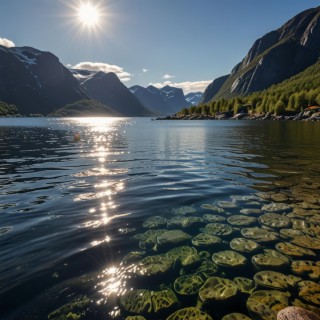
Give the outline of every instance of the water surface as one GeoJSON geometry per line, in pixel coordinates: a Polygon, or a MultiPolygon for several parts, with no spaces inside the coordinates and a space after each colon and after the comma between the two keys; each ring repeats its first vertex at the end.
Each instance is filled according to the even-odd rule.
{"type": "MultiPolygon", "coordinates": [[[[0,123],[0,243],[1,247],[0,264],[0,308],[7,319],[46,319],[48,314],[68,302],[67,297],[56,299],[54,295],[67,287],[74,287],[75,295],[88,296],[97,301],[106,303],[102,312],[110,317],[124,317],[116,303],[109,306],[107,302],[109,293],[120,294],[125,285],[114,280],[114,289],[101,293],[98,279],[112,277],[104,272],[119,266],[123,257],[131,251],[140,250],[137,241],[132,238],[134,234],[146,231],[142,226],[147,217],[162,216],[168,219],[172,218],[174,210],[187,206],[195,208],[199,216],[209,212],[200,208],[202,204],[216,204],[220,201],[232,201],[231,196],[244,196],[262,192],[277,193],[281,191],[274,181],[286,181],[290,187],[283,191],[288,198],[285,202],[300,202],[298,188],[303,182],[305,188],[320,179],[320,149],[319,144],[320,128],[317,123],[291,122],[223,121],[152,121],[148,119],[114,118],[55,119],[37,118],[1,118],[0,123]],[[74,142],[74,136],[78,132],[82,141],[74,142]],[[88,277],[87,285],[81,284],[81,277],[88,277]]],[[[310,197],[317,198],[319,190],[313,186],[309,191],[310,197]]],[[[199,233],[198,229],[187,230],[193,236],[199,233]]],[[[96,319],[100,316],[97,310],[96,319]]],[[[317,206],[317,201],[311,201],[317,206]]]]}

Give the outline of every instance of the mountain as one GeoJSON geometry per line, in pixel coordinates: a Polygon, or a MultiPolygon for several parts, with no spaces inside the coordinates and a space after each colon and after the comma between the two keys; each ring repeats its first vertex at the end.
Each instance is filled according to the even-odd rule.
{"type": "Polygon", "coordinates": [[[204,93],[203,94],[202,101],[200,102],[205,103],[206,103],[213,99],[213,98],[219,91],[223,85],[230,75],[225,75],[218,78],[217,78],[206,88],[204,93]]]}
{"type": "Polygon", "coordinates": [[[7,48],[0,45],[0,100],[16,106],[21,114],[40,113],[45,115],[69,103],[89,98],[69,70],[62,65],[57,57],[49,52],[42,51],[29,47],[17,47],[7,48]]]}
{"type": "Polygon", "coordinates": [[[252,92],[263,90],[274,84],[279,83],[302,71],[316,62],[320,54],[320,7],[307,10],[295,16],[278,29],[270,32],[259,39],[255,41],[253,45],[245,57],[239,64],[235,66],[230,75],[223,84],[219,90],[213,97],[214,101],[223,98],[229,98],[241,95],[245,95],[252,92]]]}
{"type": "Polygon", "coordinates": [[[50,114],[48,116],[57,117],[77,117],[82,116],[80,117],[97,116],[109,116],[107,117],[121,116],[120,114],[111,108],[97,101],[93,100],[81,100],[65,106],[50,114]]]}
{"type": "Polygon", "coordinates": [[[102,72],[92,73],[89,71],[81,71],[84,80],[80,83],[90,98],[98,101],[111,108],[123,116],[155,116],[154,112],[146,108],[138,99],[135,95],[131,93],[127,87],[120,81],[116,74],[111,72],[107,73],[102,72]]]}
{"type": "Polygon", "coordinates": [[[188,102],[189,106],[192,105],[197,105],[202,101],[203,93],[201,92],[192,92],[188,94],[185,97],[186,101],[188,102]]]}
{"type": "Polygon", "coordinates": [[[136,85],[129,88],[130,91],[148,108],[159,114],[172,114],[178,112],[182,108],[186,107],[190,105],[186,100],[182,89],[169,86],[166,86],[160,89],[157,88],[151,85],[146,88],[136,85]]]}

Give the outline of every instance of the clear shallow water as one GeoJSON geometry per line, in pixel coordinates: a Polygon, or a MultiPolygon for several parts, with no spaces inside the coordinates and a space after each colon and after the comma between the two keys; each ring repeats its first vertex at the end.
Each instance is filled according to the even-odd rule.
{"type": "MultiPolygon", "coordinates": [[[[144,231],[141,226],[148,217],[155,216],[172,217],[172,210],[185,206],[192,206],[202,215],[209,212],[201,209],[203,203],[216,204],[220,201],[231,201],[230,196],[243,196],[262,191],[267,192],[279,191],[272,182],[282,180],[295,184],[320,181],[320,149],[319,144],[320,128],[318,124],[297,122],[196,121],[192,122],[178,121],[160,122],[147,119],[115,119],[109,118],[89,119],[40,119],[0,119],[0,247],[0,308],[7,319],[46,319],[48,314],[61,306],[74,296],[88,296],[93,300],[103,302],[94,316],[99,319],[101,313],[113,317],[120,313],[116,303],[109,304],[109,293],[119,293],[126,286],[113,277],[112,271],[121,273],[117,267],[126,254],[139,248],[132,235],[144,231]],[[101,278],[114,286],[101,294],[101,278]],[[74,288],[71,294],[57,295],[66,288],[74,288]],[[80,133],[81,142],[74,142],[74,133],[80,133]]],[[[188,231],[196,236],[199,230],[188,231]]],[[[142,282],[136,285],[141,289],[142,282]]]]}

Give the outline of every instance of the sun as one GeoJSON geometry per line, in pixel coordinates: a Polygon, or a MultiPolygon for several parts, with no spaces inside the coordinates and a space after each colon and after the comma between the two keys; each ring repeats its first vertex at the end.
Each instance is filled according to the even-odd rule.
{"type": "Polygon", "coordinates": [[[90,28],[95,27],[99,25],[101,15],[100,11],[98,7],[89,2],[85,2],[87,3],[81,3],[81,4],[78,9],[78,16],[79,22],[83,24],[85,26],[90,28]]]}

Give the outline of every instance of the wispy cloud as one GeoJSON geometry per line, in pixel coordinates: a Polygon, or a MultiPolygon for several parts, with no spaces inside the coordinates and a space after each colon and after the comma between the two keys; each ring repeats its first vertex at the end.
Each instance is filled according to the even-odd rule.
{"type": "Polygon", "coordinates": [[[147,71],[149,70],[145,68],[141,70],[143,71],[143,73],[149,72],[147,71]]]}
{"type": "Polygon", "coordinates": [[[183,89],[184,93],[187,94],[191,92],[204,92],[204,91],[208,85],[213,81],[211,80],[206,80],[204,81],[196,81],[192,82],[190,81],[182,82],[178,82],[166,81],[159,83],[150,83],[150,85],[152,85],[158,88],[161,88],[167,85],[183,89]]]}
{"type": "Polygon", "coordinates": [[[166,74],[164,75],[163,75],[162,79],[168,80],[174,78],[175,76],[174,75],[166,74]]]}
{"type": "Polygon", "coordinates": [[[124,71],[124,69],[123,68],[118,66],[100,62],[81,62],[71,67],[74,69],[86,70],[93,71],[101,71],[106,73],[111,72],[115,73],[119,78],[122,82],[130,81],[133,75],[128,72],[124,71]]]}
{"type": "Polygon", "coordinates": [[[4,38],[0,38],[0,45],[10,48],[11,47],[15,47],[15,43],[12,41],[8,39],[4,38]]]}

